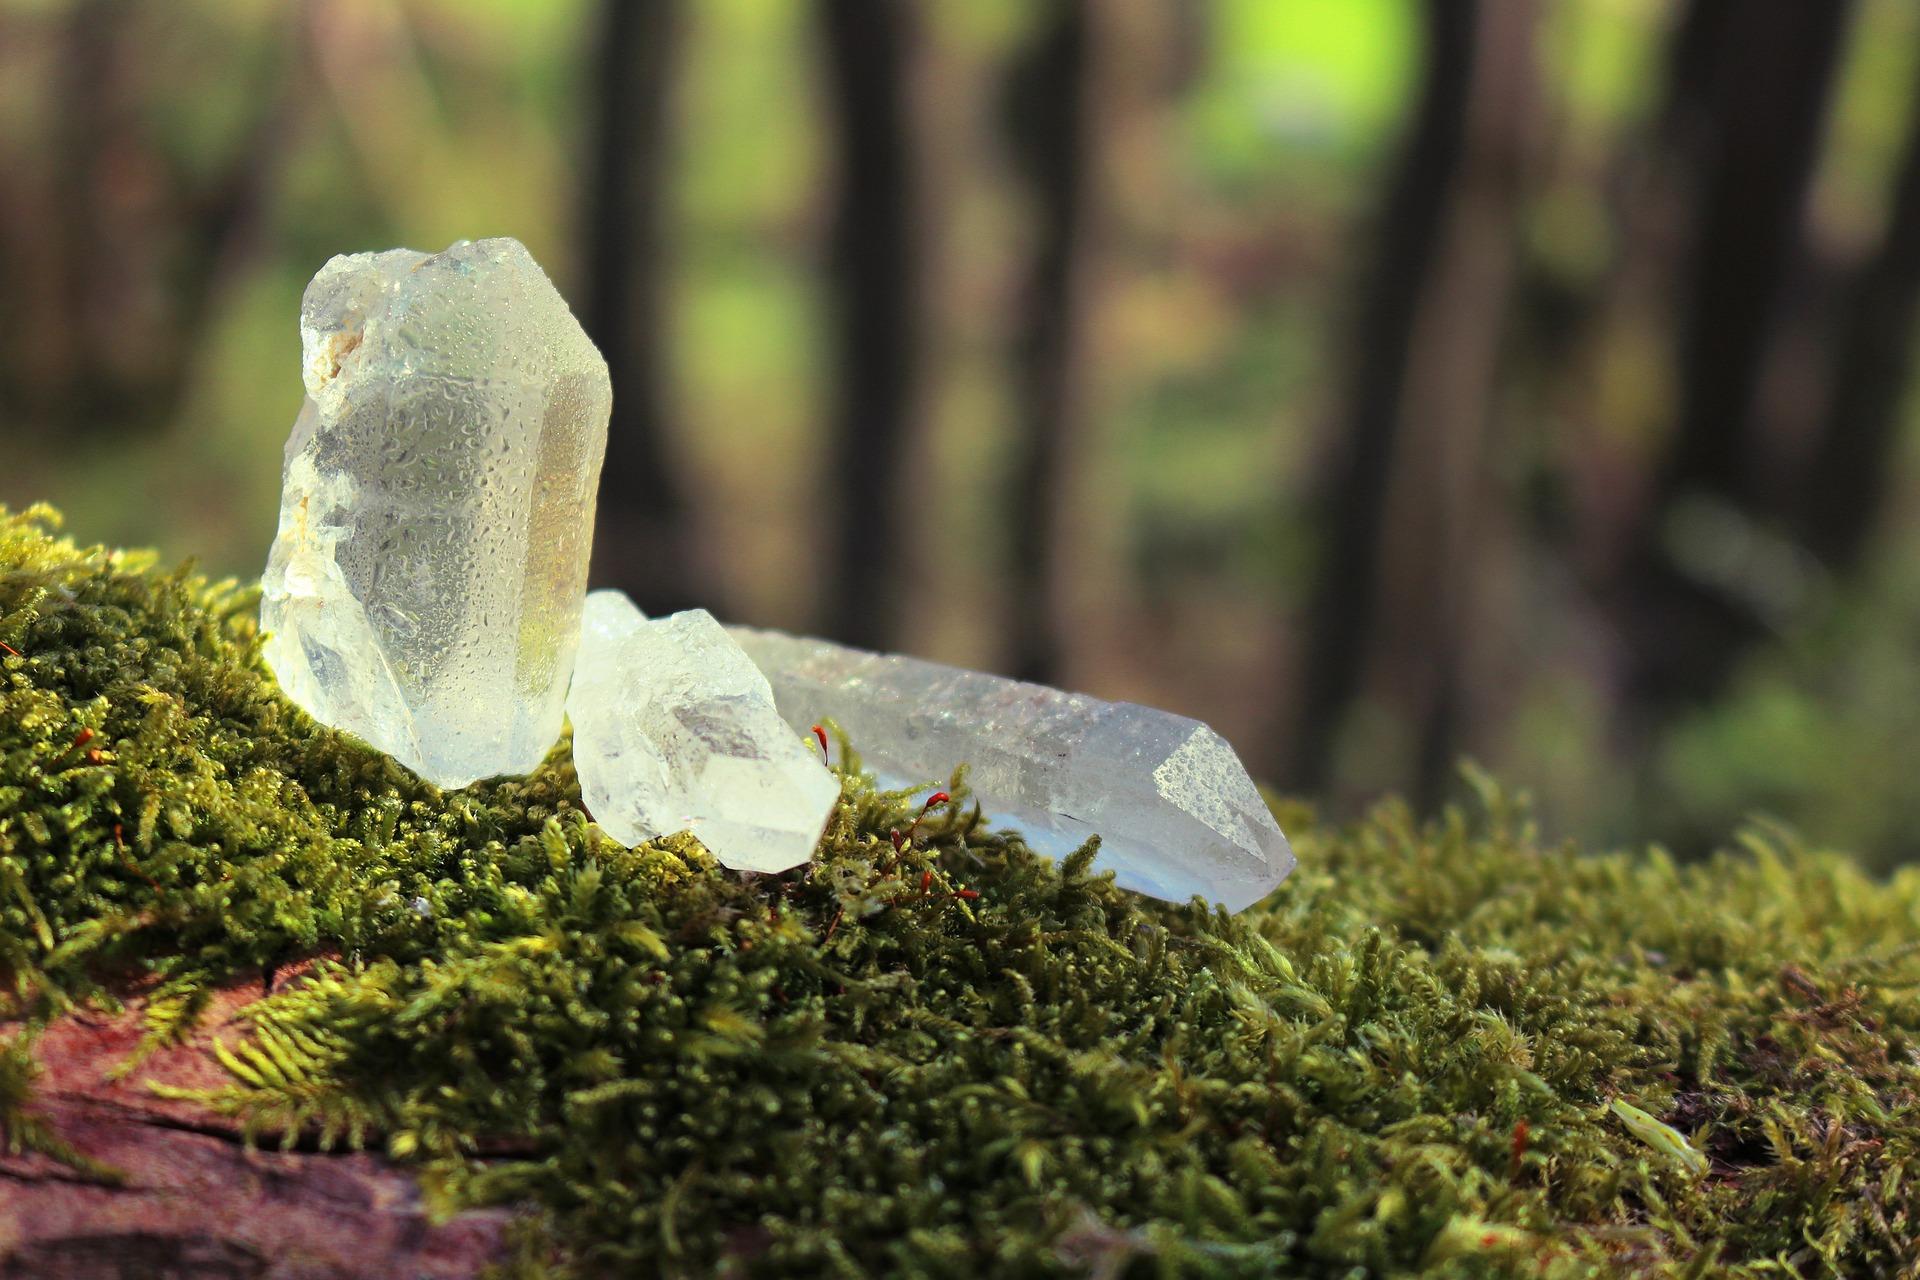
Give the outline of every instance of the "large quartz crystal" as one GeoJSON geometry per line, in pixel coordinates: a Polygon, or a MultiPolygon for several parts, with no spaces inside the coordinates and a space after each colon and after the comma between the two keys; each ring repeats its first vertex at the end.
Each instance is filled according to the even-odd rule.
{"type": "Polygon", "coordinates": [[[606,365],[544,273],[517,240],[464,241],[433,255],[406,250],[335,257],[309,283],[300,315],[307,399],[287,444],[279,528],[264,579],[265,656],[288,695],[324,723],[352,732],[444,787],[532,769],[559,737],[577,638],[611,397],[606,365]]]}
{"type": "Polygon", "coordinates": [[[767,680],[709,613],[697,609],[650,621],[619,591],[596,591],[587,597],[579,657],[568,709],[574,732],[574,756],[585,806],[605,832],[630,845],[664,834],[691,831],[726,867],[778,873],[810,860],[840,794],[839,783],[816,752],[779,717],[767,680]]]}
{"type": "Polygon", "coordinates": [[[1296,864],[1290,846],[1231,747],[1204,723],[1134,704],[1118,703],[900,656],[881,655],[770,631],[733,626],[730,631],[771,682],[780,712],[798,730],[830,718],[840,726],[867,766],[891,785],[941,779],[956,763],[970,763],[970,783],[988,816],[1012,821],[1036,850],[1059,858],[1099,834],[1098,865],[1114,871],[1118,885],[1175,902],[1198,895],[1237,911],[1263,898],[1296,864]]]}

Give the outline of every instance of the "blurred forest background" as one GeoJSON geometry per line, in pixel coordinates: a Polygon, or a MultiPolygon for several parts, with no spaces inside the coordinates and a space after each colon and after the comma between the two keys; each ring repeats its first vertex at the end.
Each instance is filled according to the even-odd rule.
{"type": "Polygon", "coordinates": [[[1907,0],[8,0],[4,0],[0,0],[0,502],[55,501],[83,539],[152,544],[222,574],[257,575],[273,531],[281,447],[300,399],[296,310],[303,283],[330,254],[511,233],[545,263],[609,358],[617,393],[594,573],[658,610],[697,601],[736,619],[802,628],[1170,707],[1216,723],[1259,773],[1339,810],[1390,787],[1432,804],[1466,754],[1530,788],[1557,829],[1696,850],[1757,810],[1886,863],[1920,856],[1920,517],[1909,371],[1920,282],[1920,7],[1907,0]]]}

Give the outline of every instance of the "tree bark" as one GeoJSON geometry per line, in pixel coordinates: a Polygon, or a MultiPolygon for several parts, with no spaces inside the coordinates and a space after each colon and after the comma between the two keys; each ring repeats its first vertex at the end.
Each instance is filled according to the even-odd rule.
{"type": "Polygon", "coordinates": [[[602,0],[590,52],[593,94],[583,224],[582,323],[607,360],[614,399],[598,505],[592,575],[596,584],[625,590],[647,614],[667,613],[698,602],[718,608],[711,576],[704,573],[690,506],[670,445],[669,334],[663,302],[666,286],[663,247],[670,196],[668,180],[674,65],[685,15],[680,0],[602,0]]]}
{"type": "Polygon", "coordinates": [[[1537,7],[1529,0],[1507,0],[1486,10],[1477,28],[1467,141],[1454,203],[1409,370],[1408,405],[1421,407],[1397,462],[1389,521],[1391,627],[1383,627],[1382,646],[1416,731],[1412,799],[1421,812],[1436,811],[1453,783],[1461,752],[1510,679],[1508,663],[1490,680],[1484,670],[1494,638],[1512,629],[1497,620],[1495,578],[1512,571],[1504,532],[1511,499],[1496,479],[1494,435],[1504,338],[1518,263],[1519,215],[1534,143],[1537,7]]]}
{"type": "MultiPolygon", "coordinates": [[[[249,111],[243,130],[214,166],[188,164],[156,135],[135,42],[145,7],[126,0],[81,0],[41,33],[54,73],[45,109],[54,122],[43,154],[21,139],[18,153],[0,157],[10,189],[0,208],[0,396],[0,411],[26,429],[66,437],[152,434],[171,426],[188,391],[204,339],[232,285],[255,254],[285,156],[303,81],[300,8],[289,6],[259,67],[240,65],[249,111]]],[[[31,48],[32,23],[17,38],[31,48]]]]}
{"type": "Polygon", "coordinates": [[[1300,704],[1282,754],[1286,784],[1305,792],[1319,792],[1330,778],[1333,748],[1346,715],[1360,692],[1382,582],[1382,540],[1390,484],[1401,439],[1408,368],[1422,307],[1432,290],[1443,233],[1464,153],[1480,6],[1476,0],[1427,0],[1422,9],[1425,31],[1423,80],[1378,221],[1377,239],[1361,311],[1352,338],[1353,382],[1325,497],[1324,539],[1309,607],[1300,704]]]}
{"type": "Polygon", "coordinates": [[[921,295],[909,72],[915,10],[902,0],[819,0],[816,5],[839,173],[829,244],[829,283],[834,379],[828,454],[830,546],[821,630],[858,646],[888,648],[899,633],[908,565],[904,470],[919,408],[923,306],[921,295]]]}
{"type": "MultiPolygon", "coordinates": [[[[259,989],[231,989],[217,997],[203,1030],[181,1045],[164,1050],[121,1080],[113,1075],[144,1034],[143,1011],[138,997],[120,1014],[74,1013],[50,1026],[33,1045],[42,1070],[28,1109],[29,1120],[92,1164],[81,1170],[29,1151],[9,1153],[9,1135],[0,1132],[0,1280],[90,1280],[105,1276],[193,1277],[199,1280],[354,1280],[374,1276],[464,1278],[505,1259],[508,1212],[471,1212],[440,1223],[429,1213],[411,1171],[370,1152],[319,1152],[307,1144],[282,1152],[271,1139],[253,1149],[233,1122],[189,1102],[154,1096],[149,1080],[184,1089],[217,1089],[228,1081],[208,1050],[215,1035],[234,1043],[248,1032],[239,1015],[259,989]]],[[[18,1030],[0,1023],[0,1037],[18,1030]]]]}
{"type": "Polygon", "coordinates": [[[1913,93],[1905,150],[1895,180],[1885,226],[1878,247],[1856,271],[1832,369],[1828,403],[1819,443],[1808,468],[1799,521],[1800,539],[1831,571],[1844,575],[1858,570],[1885,507],[1915,348],[1917,308],[1920,304],[1920,92],[1913,93]]]}
{"type": "Polygon", "coordinates": [[[1017,429],[1009,492],[1009,670],[1021,677],[1050,684],[1058,679],[1067,640],[1062,594],[1069,457],[1082,410],[1085,264],[1093,146],[1090,137],[1091,16],[1087,0],[1052,0],[1032,42],[1009,73],[1004,130],[1031,200],[1034,234],[1012,354],[1017,429]]]}
{"type": "Polygon", "coordinates": [[[1672,96],[1709,103],[1702,149],[1703,182],[1695,215],[1679,342],[1680,404],[1666,455],[1625,564],[1627,699],[1644,728],[1718,691],[1743,649],[1766,633],[1767,625],[1754,603],[1690,573],[1674,545],[1676,513],[1708,506],[1760,524],[1777,515],[1769,485],[1770,443],[1758,428],[1758,388],[1777,334],[1788,281],[1802,260],[1804,211],[1851,5],[1845,0],[1810,5],[1797,0],[1698,0],[1683,30],[1703,65],[1677,59],[1687,78],[1672,96]]]}

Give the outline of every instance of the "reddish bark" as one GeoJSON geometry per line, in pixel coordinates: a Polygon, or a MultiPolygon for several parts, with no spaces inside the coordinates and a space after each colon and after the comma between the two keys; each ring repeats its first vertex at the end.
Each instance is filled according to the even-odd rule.
{"type": "Polygon", "coordinates": [[[467,1213],[439,1226],[429,1220],[411,1172],[374,1154],[248,1149],[234,1124],[187,1102],[162,1099],[146,1088],[149,1080],[186,1088],[216,1087],[227,1080],[207,1049],[216,1034],[233,1044],[245,1032],[233,1016],[259,992],[253,985],[223,993],[193,1040],[155,1056],[123,1081],[108,1078],[141,1038],[141,1004],[134,1000],[124,1015],[73,1015],[48,1028],[35,1045],[42,1068],[33,1107],[62,1139],[84,1155],[125,1175],[119,1186],[101,1182],[39,1155],[0,1156],[0,1280],[73,1280],[130,1275],[225,1280],[342,1280],[375,1277],[468,1278],[503,1254],[504,1212],[467,1213]]]}

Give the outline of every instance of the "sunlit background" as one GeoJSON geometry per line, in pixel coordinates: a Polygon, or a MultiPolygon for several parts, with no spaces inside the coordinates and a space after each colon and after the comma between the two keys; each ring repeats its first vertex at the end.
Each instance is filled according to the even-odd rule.
{"type": "Polygon", "coordinates": [[[1905,0],[818,0],[0,0],[0,502],[54,501],[82,539],[153,545],[221,574],[257,575],[273,532],[281,447],[297,408],[299,291],[330,254],[508,233],[528,243],[607,352],[618,393],[595,573],[658,610],[685,604],[1152,703],[1214,722],[1261,774],[1340,813],[1390,788],[1429,806],[1456,786],[1462,756],[1532,790],[1554,830],[1698,850],[1760,812],[1886,863],[1920,854],[1920,529],[1908,377],[1920,276],[1920,10],[1905,0]]]}

